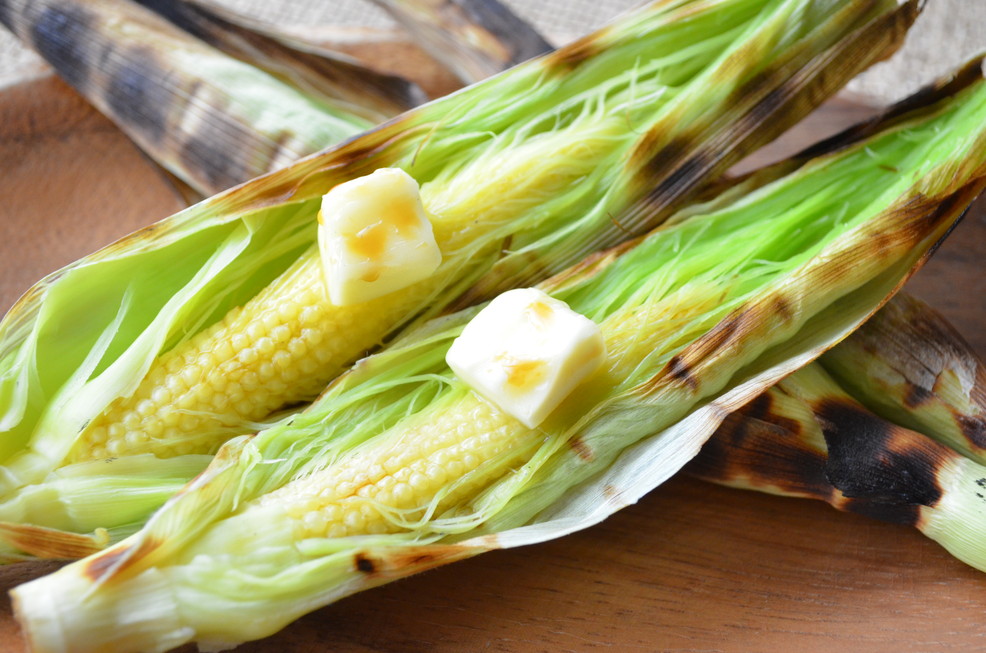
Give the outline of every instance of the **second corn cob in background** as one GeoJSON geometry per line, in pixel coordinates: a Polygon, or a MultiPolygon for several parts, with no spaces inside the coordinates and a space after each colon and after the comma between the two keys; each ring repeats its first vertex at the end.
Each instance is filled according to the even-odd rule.
{"type": "MultiPolygon", "coordinates": [[[[822,363],[803,368],[729,417],[684,472],[711,482],[785,496],[819,499],[838,509],[917,528],[964,562],[986,572],[986,515],[982,508],[986,487],[986,466],[937,441],[939,420],[922,420],[920,406],[910,405],[906,395],[886,395],[880,404],[920,425],[920,433],[873,414],[854,399],[827,374],[822,363]]],[[[901,294],[843,344],[846,351],[857,351],[887,333],[893,333],[895,347],[906,353],[903,363],[916,358],[935,359],[938,352],[950,352],[952,363],[981,368],[982,364],[940,316],[913,298],[901,294]],[[914,330],[914,323],[935,327],[914,330]]],[[[939,411],[947,410],[957,421],[976,420],[986,406],[982,398],[983,382],[981,378],[959,398],[949,389],[931,399],[939,411]]],[[[866,375],[856,376],[855,388],[881,385],[881,369],[907,369],[884,348],[866,356],[866,375]]],[[[865,393],[876,395],[875,387],[865,393]]]]}
{"type": "Polygon", "coordinates": [[[110,118],[159,164],[200,193],[213,194],[265,172],[283,167],[300,157],[346,139],[378,123],[341,100],[302,91],[253,66],[230,57],[183,32],[150,11],[125,0],[39,2],[1,0],[0,22],[40,53],[69,82],[110,118]]]}

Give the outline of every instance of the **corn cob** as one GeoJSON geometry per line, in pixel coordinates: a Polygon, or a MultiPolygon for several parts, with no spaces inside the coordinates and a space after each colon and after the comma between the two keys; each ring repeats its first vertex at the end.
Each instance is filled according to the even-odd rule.
{"type": "Polygon", "coordinates": [[[660,222],[695,187],[792,122],[856,70],[892,49],[916,13],[917,3],[805,3],[788,0],[662,3],[582,42],[454,96],[436,102],[330,152],[206,202],[139,236],[68,267],[29,293],[5,321],[0,348],[0,429],[5,432],[2,485],[9,498],[0,508],[1,519],[81,532],[124,525],[90,521],[34,508],[35,485],[68,461],[84,461],[111,454],[171,456],[210,453],[231,434],[255,429],[255,416],[283,403],[305,399],[349,362],[427,306],[433,315],[477,281],[457,302],[464,305],[562,268],[582,255],[660,222]],[[434,278],[349,316],[364,328],[340,346],[332,334],[347,331],[344,313],[321,320],[317,346],[340,355],[319,369],[319,383],[306,381],[286,392],[259,377],[277,359],[298,362],[314,344],[305,322],[310,298],[277,299],[277,316],[264,311],[265,284],[284,287],[314,268],[311,247],[317,198],[336,184],[384,165],[403,165],[419,179],[446,259],[434,278]],[[77,333],[72,342],[49,340],[52,314],[77,333]],[[239,305],[251,324],[223,314],[239,305]],[[88,300],[84,308],[70,302],[83,287],[88,300]],[[224,329],[232,324],[229,343],[246,349],[226,348],[224,329]],[[141,272],[135,276],[118,272],[124,264],[141,272]],[[687,108],[702,103],[704,111],[690,116],[687,108]],[[200,386],[197,381],[205,370],[212,376],[200,386]],[[154,401],[176,402],[170,411],[154,401]]]}
{"type": "Polygon", "coordinates": [[[689,459],[726,414],[832,345],[868,316],[950,228],[986,182],[986,87],[980,82],[864,141],[817,159],[743,197],[654,231],[650,236],[593,258],[540,286],[598,324],[607,340],[605,366],[537,429],[527,429],[478,400],[443,364],[446,349],[476,310],[470,309],[426,324],[343,375],[310,409],[254,436],[230,440],[204,472],[156,514],[142,531],[105,551],[13,591],[18,617],[36,650],[163,650],[193,639],[224,646],[265,636],[306,611],[364,588],[491,549],[541,541],[595,523],[654,487],[689,459]],[[888,174],[883,161],[895,160],[898,172],[888,174]]]}
{"type": "Polygon", "coordinates": [[[864,331],[850,339],[842,346],[824,357],[822,364],[856,399],[878,415],[907,428],[923,433],[982,464],[986,464],[986,366],[975,356],[959,334],[940,316],[915,299],[911,298],[893,304],[876,316],[864,331]]]}
{"type": "MultiPolygon", "coordinates": [[[[986,467],[925,435],[884,419],[868,411],[841,388],[819,365],[814,364],[798,371],[727,419],[702,451],[685,469],[686,473],[711,482],[785,496],[819,499],[842,511],[857,513],[892,523],[913,526],[968,565],[986,572],[986,552],[983,548],[986,526],[982,511],[986,467]]],[[[910,343],[924,349],[932,342],[910,338],[910,343]]],[[[882,319],[903,325],[889,312],[882,319]]]]}
{"type": "Polygon", "coordinates": [[[0,22],[40,53],[68,81],[111,119],[157,162],[199,192],[211,194],[291,162],[304,155],[345,139],[375,124],[336,102],[317,100],[251,66],[235,60],[184,33],[151,12],[124,0],[37,2],[25,0],[1,0],[0,22]],[[252,94],[276,103],[279,112],[268,111],[252,94]],[[300,122],[306,123],[303,132],[294,126],[300,122]]]}
{"type": "Polygon", "coordinates": [[[417,37],[417,42],[435,58],[450,68],[466,83],[478,81],[519,63],[552,50],[552,46],[528,24],[516,16],[506,6],[494,0],[373,0],[376,4],[385,9],[412,34],[417,37]]]}

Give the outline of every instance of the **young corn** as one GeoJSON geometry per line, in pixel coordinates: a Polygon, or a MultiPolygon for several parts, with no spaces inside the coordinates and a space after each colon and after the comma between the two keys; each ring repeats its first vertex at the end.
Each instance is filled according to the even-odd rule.
{"type": "Polygon", "coordinates": [[[467,395],[437,415],[434,420],[422,421],[401,432],[399,437],[346,459],[339,464],[264,496],[259,503],[260,507],[281,506],[295,522],[295,538],[334,537],[388,533],[409,530],[422,521],[453,509],[528,456],[530,447],[542,437],[523,426],[520,422],[473,395],[467,395]]]}
{"type": "Polygon", "coordinates": [[[158,359],[132,396],[118,399],[81,435],[68,459],[71,463],[148,451],[162,458],[215,449],[216,435],[242,428],[243,422],[262,419],[287,402],[319,392],[326,380],[316,373],[320,368],[332,370],[341,365],[349,351],[340,354],[349,333],[356,337],[368,328],[372,334],[373,320],[381,315],[368,305],[336,309],[330,322],[317,258],[309,254],[301,265],[281,277],[247,304],[230,312],[224,319],[158,359]]]}
{"type": "MultiPolygon", "coordinates": [[[[333,465],[263,496],[256,504],[261,511],[275,507],[293,519],[295,537],[337,537],[398,532],[422,528],[429,520],[471,513],[470,501],[489,485],[523,464],[547,437],[543,429],[532,429],[471,392],[449,400],[408,423],[402,423],[374,441],[380,443],[360,450],[333,465]]],[[[554,416],[555,421],[574,414],[578,404],[595,399],[605,389],[632,375],[637,363],[649,353],[680,345],[705,324],[691,319],[696,314],[715,314],[717,300],[730,293],[729,287],[690,284],[650,304],[619,311],[601,324],[608,354],[602,372],[579,389],[577,401],[564,403],[554,416]]],[[[249,524],[258,518],[248,512],[241,518],[249,524]]]]}
{"type": "MultiPolygon", "coordinates": [[[[415,110],[341,146],[210,199],[57,272],[30,291],[0,326],[0,521],[84,533],[108,527],[115,537],[137,528],[158,504],[148,500],[119,506],[140,492],[70,493],[77,481],[96,487],[102,471],[141,463],[145,485],[162,481],[155,502],[175,480],[161,478],[154,462],[207,459],[223,439],[258,428],[257,417],[308,400],[320,389],[303,371],[318,361],[321,383],[407,322],[480,301],[510,287],[528,285],[666,219],[700,185],[791,124],[858,71],[894,49],[919,10],[921,2],[825,0],[682,0],[658,3],[579,43],[415,110]],[[334,186],[382,167],[401,167],[419,182],[442,249],[443,263],[433,277],[361,311],[329,309],[315,327],[298,324],[313,307],[314,253],[295,260],[313,244],[318,200],[334,186]],[[295,264],[274,287],[285,295],[262,289],[295,264]],[[299,318],[280,325],[281,312],[299,318]],[[222,317],[233,305],[240,314],[222,317]]],[[[12,542],[0,533],[0,557],[10,560],[31,552],[29,537],[12,542]]]]}
{"type": "Polygon", "coordinates": [[[535,429],[526,429],[483,403],[443,364],[448,347],[476,311],[468,310],[424,324],[341,377],[308,410],[255,435],[227,442],[206,471],[163,507],[137,535],[12,592],[24,631],[38,650],[164,650],[192,640],[225,645],[266,636],[317,606],[423,569],[495,548],[533,543],[587,527],[643,495],[692,457],[726,412],[741,405],[841,339],[869,315],[955,223],[986,181],[986,90],[980,82],[919,112],[889,122],[884,131],[856,144],[853,138],[779,179],[599,257],[542,284],[542,289],[599,325],[607,349],[604,364],[535,429]],[[886,171],[886,158],[897,161],[897,171],[886,171]]]}
{"type": "Polygon", "coordinates": [[[486,233],[510,223],[512,213],[532,210],[541,199],[555,195],[588,176],[596,156],[618,138],[620,128],[616,120],[603,120],[535,138],[507,154],[487,156],[461,172],[445,186],[433,185],[422,190],[426,207],[436,215],[433,224],[438,245],[446,255],[446,265],[434,275],[403,290],[359,304],[334,306],[328,300],[317,250],[311,250],[256,297],[227,314],[224,319],[157,359],[133,395],[119,398],[81,434],[68,458],[69,463],[147,452],[163,457],[212,452],[229,436],[246,430],[284,405],[312,398],[361,353],[373,348],[391,330],[437,293],[461,264],[454,255],[483,256],[472,247],[486,233]],[[553,166],[528,154],[536,151],[564,162],[553,166]],[[491,165],[499,174],[485,174],[491,165]]]}
{"type": "MultiPolygon", "coordinates": [[[[501,135],[505,145],[445,163],[452,174],[441,174],[422,188],[426,208],[434,215],[437,241],[445,257],[444,266],[429,280],[397,293],[354,307],[327,306],[315,252],[305,255],[269,288],[217,324],[156,361],[134,394],[116,399],[79,437],[67,459],[68,463],[146,452],[162,457],[214,451],[228,436],[247,431],[280,407],[309,399],[358,356],[379,344],[393,330],[482,261],[495,254],[515,234],[518,216],[531,216],[537,227],[553,214],[573,209],[572,203],[617,207],[629,198],[604,198],[608,190],[593,169],[620,161],[637,141],[639,124],[628,124],[628,115],[608,115],[631,95],[650,100],[634,102],[633,114],[652,122],[670,88],[647,88],[639,75],[633,84],[604,98],[599,106],[585,105],[574,118],[556,118],[570,122],[540,134],[532,128],[508,129],[501,135]],[[646,103],[655,107],[647,118],[646,103]]],[[[717,67],[713,51],[707,51],[709,69],[717,67]]]]}

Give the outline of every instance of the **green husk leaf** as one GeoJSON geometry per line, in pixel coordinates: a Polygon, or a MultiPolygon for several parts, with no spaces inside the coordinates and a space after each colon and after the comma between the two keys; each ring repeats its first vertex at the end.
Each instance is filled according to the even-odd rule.
{"type": "Polygon", "coordinates": [[[470,392],[442,363],[447,346],[477,309],[453,314],[407,334],[339,379],[310,409],[252,437],[235,438],[222,449],[208,469],[159,511],[142,531],[110,549],[14,590],[19,618],[34,645],[43,650],[160,650],[192,639],[214,647],[266,636],[307,611],[352,593],[441,564],[490,550],[544,541],[592,525],[654,488],[691,458],[724,417],[832,346],[870,316],[949,230],[986,183],[986,85],[976,83],[934,107],[860,143],[805,163],[796,171],[704,214],[700,212],[544,282],[540,287],[600,324],[607,341],[608,358],[602,373],[567,400],[547,422],[516,445],[524,455],[520,465],[498,456],[477,463],[474,474],[488,474],[489,484],[442,510],[438,498],[397,516],[392,534],[299,537],[309,503],[344,464],[404,438],[407,428],[443,416],[471,398],[470,392]],[[154,605],[154,613],[118,622],[125,606],[154,605]],[[895,174],[884,169],[887,157],[897,162],[895,174]]]}

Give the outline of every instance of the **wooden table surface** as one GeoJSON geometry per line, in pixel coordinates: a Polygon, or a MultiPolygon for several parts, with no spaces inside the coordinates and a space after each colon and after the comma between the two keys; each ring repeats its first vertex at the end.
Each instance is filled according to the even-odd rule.
{"type": "MultiPolygon", "coordinates": [[[[982,615],[986,600],[986,577],[960,563],[915,531],[836,512],[824,504],[725,489],[678,477],[599,526],[551,543],[486,555],[359,595],[315,612],[274,637],[243,646],[242,651],[540,651],[933,651],[986,649],[982,615]]],[[[110,124],[58,81],[44,78],[0,93],[0,310],[6,309],[36,278],[112,240],[180,208],[182,203],[162,176],[110,124]]],[[[945,313],[980,353],[986,356],[984,291],[986,287],[986,205],[982,201],[907,288],[945,313]]],[[[803,125],[778,151],[814,140],[867,113],[867,109],[836,100],[803,125]]],[[[23,647],[4,592],[0,601],[0,651],[22,651],[23,647]]],[[[55,567],[49,563],[0,568],[0,587],[4,590],[55,567]]]]}

